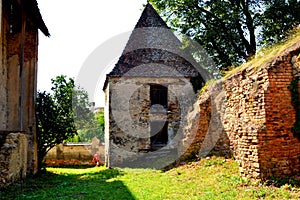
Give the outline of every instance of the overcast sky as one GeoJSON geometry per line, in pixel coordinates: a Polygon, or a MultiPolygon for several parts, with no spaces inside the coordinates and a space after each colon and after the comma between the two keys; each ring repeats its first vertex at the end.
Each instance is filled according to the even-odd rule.
{"type": "MultiPolygon", "coordinates": [[[[51,85],[51,79],[59,75],[63,74],[76,79],[81,68],[91,53],[98,47],[115,36],[133,29],[139,18],[143,9],[143,5],[148,1],[144,0],[87,0],[83,1],[77,0],[38,0],[40,11],[51,35],[50,39],[40,33],[39,42],[38,80],[38,89],[50,91],[51,85]]],[[[97,106],[103,106],[103,95],[101,95],[101,90],[102,86],[98,86],[99,93],[95,94],[94,99],[97,106]]],[[[121,50],[127,41],[120,43],[121,50]]]]}

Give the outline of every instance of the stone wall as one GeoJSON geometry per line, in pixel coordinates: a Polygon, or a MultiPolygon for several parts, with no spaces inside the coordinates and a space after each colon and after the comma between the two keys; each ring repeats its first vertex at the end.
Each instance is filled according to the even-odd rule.
{"type": "MultiPolygon", "coordinates": [[[[109,166],[117,166],[125,160],[127,161],[136,158],[141,150],[150,149],[151,145],[150,136],[151,138],[151,122],[160,120],[168,122],[168,132],[172,131],[173,135],[172,140],[178,139],[182,129],[180,128],[185,121],[181,119],[187,114],[186,104],[190,106],[195,99],[196,98],[191,85],[187,79],[183,78],[142,78],[123,77],[121,78],[112,78],[111,77],[106,89],[106,110],[106,122],[110,122],[105,126],[106,144],[108,146],[106,152],[106,164],[109,166]],[[154,107],[150,103],[150,84],[157,84],[162,85],[168,88],[168,104],[167,108],[159,108],[157,112],[154,107]],[[191,98],[181,99],[182,96],[188,96],[191,98]]],[[[159,130],[163,127],[156,127],[159,130]]]]}
{"type": "Polygon", "coordinates": [[[46,158],[46,162],[47,166],[61,166],[72,165],[70,166],[79,165],[96,165],[92,162],[94,154],[98,153],[101,164],[104,164],[104,144],[100,143],[98,139],[94,139],[92,143],[71,143],[61,144],[52,148],[47,154],[45,160],[46,158]]]}
{"type": "Polygon", "coordinates": [[[244,176],[263,180],[272,177],[283,177],[295,175],[300,173],[300,141],[293,134],[292,129],[294,125],[296,111],[292,104],[292,94],[288,87],[299,70],[300,62],[300,43],[298,42],[287,49],[278,56],[258,67],[245,67],[223,80],[209,87],[207,91],[202,94],[194,106],[194,111],[188,115],[188,125],[185,129],[185,135],[182,145],[189,149],[182,156],[183,160],[196,155],[201,157],[201,153],[206,156],[211,150],[211,146],[205,147],[209,143],[205,142],[205,138],[216,138],[211,140],[213,145],[218,140],[211,152],[222,154],[232,155],[238,163],[240,167],[240,173],[244,176]],[[223,130],[219,131],[218,120],[222,124],[223,130]],[[194,118],[197,114],[200,120],[194,118]],[[213,112],[218,113],[216,118],[213,112]],[[215,89],[221,87],[222,89],[215,89]]]}
{"type": "Polygon", "coordinates": [[[26,134],[20,133],[6,133],[2,132],[1,136],[6,135],[5,137],[1,137],[0,154],[0,187],[8,183],[10,183],[15,181],[26,176],[27,164],[27,160],[28,142],[26,134]]]}

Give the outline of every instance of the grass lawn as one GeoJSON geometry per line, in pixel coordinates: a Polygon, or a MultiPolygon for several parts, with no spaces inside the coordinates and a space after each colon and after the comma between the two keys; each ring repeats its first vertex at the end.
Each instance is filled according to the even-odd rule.
{"type": "Polygon", "coordinates": [[[164,172],[159,170],[145,169],[108,169],[104,167],[80,168],[47,168],[47,173],[35,178],[29,178],[21,182],[0,189],[0,199],[94,199],[109,199],[114,200],[129,199],[147,199],[151,200],[170,199],[210,199],[252,199],[300,199],[300,188],[298,184],[292,182],[275,187],[275,181],[271,186],[261,185],[260,183],[247,180],[240,178],[238,171],[238,167],[235,161],[229,159],[219,158],[211,158],[213,159],[190,163],[164,172]]]}

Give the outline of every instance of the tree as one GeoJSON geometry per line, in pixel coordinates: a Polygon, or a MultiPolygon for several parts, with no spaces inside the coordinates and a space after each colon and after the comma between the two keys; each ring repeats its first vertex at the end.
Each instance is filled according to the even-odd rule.
{"type": "Polygon", "coordinates": [[[264,45],[273,44],[277,42],[285,39],[292,27],[299,25],[300,13],[300,4],[299,0],[291,0],[287,1],[279,0],[270,0],[265,2],[267,8],[262,19],[263,21],[261,40],[261,44],[264,45]]]}
{"type": "Polygon", "coordinates": [[[73,107],[76,127],[78,131],[78,137],[73,138],[69,138],[68,141],[79,142],[79,141],[84,142],[91,142],[92,138],[96,137],[102,141],[104,141],[104,116],[102,111],[99,112],[95,114],[92,112],[88,106],[89,104],[88,97],[88,93],[84,90],[79,88],[75,90],[75,94],[73,98],[73,107]],[[103,119],[103,123],[102,124],[101,119],[103,119]]]}
{"type": "Polygon", "coordinates": [[[254,56],[259,47],[277,42],[286,38],[287,32],[300,23],[300,2],[296,0],[290,0],[286,1],[282,0],[214,0],[171,0],[167,1],[159,0],[150,0],[166,19],[172,27],[178,31],[191,37],[202,45],[212,57],[220,69],[226,70],[231,66],[237,66],[254,56]]]}
{"type": "Polygon", "coordinates": [[[64,141],[77,135],[77,130],[75,120],[79,121],[79,127],[84,125],[85,123],[83,119],[89,120],[89,113],[91,112],[86,111],[88,99],[85,91],[74,90],[75,86],[74,81],[72,78],[67,79],[66,76],[61,75],[51,80],[53,87],[51,88],[52,92],[51,94],[46,92],[38,92],[36,102],[37,135],[38,147],[38,159],[39,169],[41,170],[43,166],[43,162],[45,157],[47,153],[51,148],[64,141]]]}
{"type": "MultiPolygon", "coordinates": [[[[78,130],[78,140],[82,142],[91,142],[92,138],[96,137],[101,141],[103,142],[104,140],[104,115],[103,111],[100,111],[95,114],[91,112],[93,117],[86,123],[86,126],[81,129],[78,130]]],[[[69,141],[76,141],[76,136],[75,138],[73,138],[69,141]]]]}
{"type": "Polygon", "coordinates": [[[104,119],[102,124],[98,122],[98,115],[95,115],[89,108],[89,99],[86,91],[79,87],[75,87],[74,79],[61,75],[56,77],[55,79],[51,79],[52,83],[52,93],[42,92],[37,92],[36,105],[37,133],[38,149],[38,158],[39,170],[42,170],[44,159],[48,151],[53,147],[66,141],[70,141],[74,140],[79,141],[90,141],[92,137],[96,136],[100,139],[103,139],[104,119]]]}
{"type": "Polygon", "coordinates": [[[95,116],[98,126],[97,127],[99,131],[99,137],[100,141],[104,142],[104,131],[105,125],[104,116],[104,112],[102,111],[100,111],[96,113],[95,116]]]}
{"type": "Polygon", "coordinates": [[[73,104],[74,117],[75,123],[77,130],[88,129],[94,126],[95,117],[93,111],[92,113],[89,107],[89,100],[87,91],[86,91],[79,87],[78,86],[75,90],[74,88],[73,100],[73,104]]]}

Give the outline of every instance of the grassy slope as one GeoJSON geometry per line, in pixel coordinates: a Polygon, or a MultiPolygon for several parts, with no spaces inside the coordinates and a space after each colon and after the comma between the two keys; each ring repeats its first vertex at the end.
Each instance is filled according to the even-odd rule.
{"type": "Polygon", "coordinates": [[[21,183],[0,189],[0,199],[113,199],[147,199],[151,200],[162,199],[257,199],[295,199],[300,198],[300,188],[291,184],[286,184],[280,187],[266,186],[240,178],[238,174],[238,167],[235,161],[222,158],[213,158],[213,159],[190,163],[171,170],[164,172],[158,170],[144,169],[107,169],[104,167],[98,167],[81,169],[61,168],[48,168],[48,173],[37,178],[33,179],[27,179],[21,183]]]}

